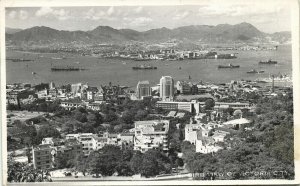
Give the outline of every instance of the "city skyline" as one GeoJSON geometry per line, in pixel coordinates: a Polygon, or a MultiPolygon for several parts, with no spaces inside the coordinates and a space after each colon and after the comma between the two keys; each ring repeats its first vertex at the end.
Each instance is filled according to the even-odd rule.
{"type": "Polygon", "coordinates": [[[260,1],[255,1],[248,3],[239,1],[235,2],[230,2],[220,5],[217,0],[209,3],[197,5],[147,6],[112,6],[80,7],[12,7],[6,8],[5,14],[6,16],[6,27],[25,29],[36,26],[45,26],[60,30],[81,30],[85,31],[94,29],[98,26],[109,26],[118,29],[133,29],[139,31],[144,31],[164,27],[172,29],[178,27],[192,25],[208,25],[229,24],[233,25],[243,22],[247,22],[254,25],[260,30],[267,33],[272,33],[282,31],[291,31],[290,4],[277,1],[267,1],[263,7],[260,1]]]}

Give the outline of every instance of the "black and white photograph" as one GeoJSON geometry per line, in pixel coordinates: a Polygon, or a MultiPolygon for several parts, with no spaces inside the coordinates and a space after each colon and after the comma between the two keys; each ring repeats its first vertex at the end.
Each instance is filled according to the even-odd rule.
{"type": "Polygon", "coordinates": [[[297,183],[297,167],[296,136],[297,120],[295,103],[299,101],[299,13],[298,1],[262,0],[247,1],[241,0],[165,1],[125,1],[117,0],[110,2],[100,1],[92,3],[62,3],[56,0],[26,3],[4,1],[2,5],[3,13],[1,50],[2,162],[3,185],[38,182],[69,185],[73,183],[86,184],[164,184],[265,183],[297,183]]]}

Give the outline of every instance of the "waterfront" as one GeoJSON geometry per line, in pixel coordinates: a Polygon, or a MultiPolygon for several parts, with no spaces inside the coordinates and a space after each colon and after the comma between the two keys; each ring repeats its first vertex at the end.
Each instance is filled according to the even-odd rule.
{"type": "Polygon", "coordinates": [[[34,59],[34,62],[22,62],[16,63],[8,60],[6,64],[7,83],[24,82],[35,84],[53,81],[59,84],[64,84],[80,82],[88,83],[97,86],[110,83],[124,85],[134,87],[139,80],[149,80],[152,86],[158,83],[158,77],[165,75],[170,75],[176,80],[186,80],[198,82],[200,81],[221,83],[230,81],[243,79],[248,80],[254,80],[258,78],[262,78],[269,77],[269,74],[280,74],[278,73],[292,75],[291,45],[280,46],[277,51],[239,51],[237,59],[220,59],[169,61],[165,61],[155,60],[143,62],[139,61],[115,59],[107,59],[88,56],[82,56],[67,54],[65,59],[52,59],[59,56],[59,54],[41,53],[28,53],[12,51],[7,51],[6,58],[25,58],[34,59]],[[78,71],[68,72],[64,71],[56,72],[51,71],[51,65],[74,66],[78,66],[88,69],[84,71],[78,71]],[[147,70],[135,71],[131,68],[140,64],[157,66],[158,70],[147,70]],[[229,63],[241,66],[237,69],[217,69],[217,65],[228,65],[229,63]],[[269,59],[275,60],[279,62],[275,65],[258,65],[259,60],[267,60],[269,59]],[[265,70],[265,73],[259,74],[246,74],[252,69],[265,70]],[[188,80],[189,76],[191,76],[192,80],[188,80]]]}

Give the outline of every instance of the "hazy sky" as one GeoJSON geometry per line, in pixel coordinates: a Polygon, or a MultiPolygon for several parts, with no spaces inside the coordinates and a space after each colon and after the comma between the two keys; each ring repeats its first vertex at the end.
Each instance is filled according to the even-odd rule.
{"type": "Polygon", "coordinates": [[[198,5],[166,6],[118,6],[84,7],[44,7],[6,8],[6,27],[19,28],[27,28],[35,26],[46,26],[61,30],[90,30],[100,25],[110,26],[117,29],[126,28],[134,29],[140,31],[163,27],[172,28],[189,25],[200,25],[235,24],[243,22],[247,22],[252,24],[260,30],[269,33],[280,31],[290,31],[291,18],[289,5],[282,1],[263,2],[263,0],[259,1],[250,1],[245,5],[246,1],[235,3],[220,4],[219,1],[210,1],[210,3],[198,5]]]}

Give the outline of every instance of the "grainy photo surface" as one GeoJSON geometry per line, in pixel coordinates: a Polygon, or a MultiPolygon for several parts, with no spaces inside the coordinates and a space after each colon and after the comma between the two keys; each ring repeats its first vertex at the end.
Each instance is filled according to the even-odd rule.
{"type": "Polygon", "coordinates": [[[5,6],[5,13],[6,123],[6,140],[7,152],[4,182],[12,183],[27,182],[95,182],[118,181],[122,184],[132,181],[192,181],[197,184],[209,180],[295,180],[294,143],[293,75],[291,3],[277,1],[227,1],[204,1],[200,4],[137,5],[59,6],[5,6]]]}

